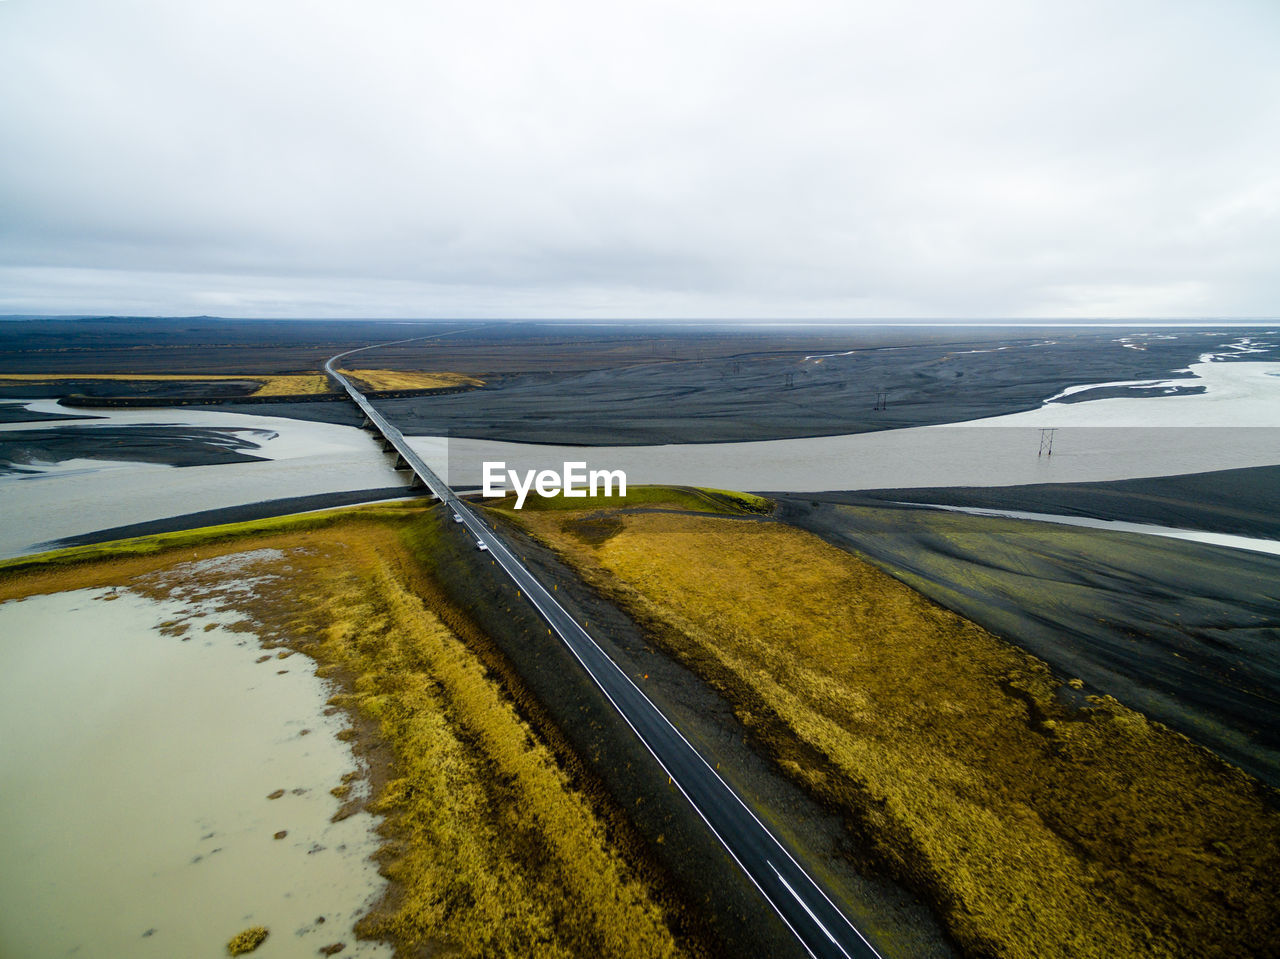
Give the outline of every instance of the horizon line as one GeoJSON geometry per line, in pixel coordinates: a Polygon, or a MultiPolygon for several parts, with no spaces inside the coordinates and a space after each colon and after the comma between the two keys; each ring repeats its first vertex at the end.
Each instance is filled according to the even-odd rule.
{"type": "Polygon", "coordinates": [[[14,322],[48,320],[207,320],[237,322],[373,322],[406,324],[473,323],[511,323],[609,325],[633,323],[780,326],[855,326],[878,325],[995,326],[1042,325],[1083,326],[1147,325],[1169,327],[1191,327],[1209,324],[1247,326],[1280,324],[1280,315],[1268,317],[1229,316],[1177,317],[1144,316],[1016,317],[984,318],[980,316],[962,317],[823,317],[807,318],[785,317],[659,317],[632,315],[609,317],[568,317],[520,316],[488,317],[445,316],[400,317],[396,316],[316,316],[300,315],[278,316],[230,316],[218,314],[139,314],[102,312],[98,313],[0,313],[0,321],[14,322]]]}

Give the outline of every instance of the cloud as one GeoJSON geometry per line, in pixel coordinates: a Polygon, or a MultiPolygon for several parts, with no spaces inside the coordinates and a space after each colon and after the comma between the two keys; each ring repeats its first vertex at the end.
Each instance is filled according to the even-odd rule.
{"type": "Polygon", "coordinates": [[[12,0],[0,7],[0,119],[8,147],[0,155],[0,259],[11,312],[106,311],[296,315],[1010,316],[1121,309],[1140,315],[1274,315],[1278,301],[1280,72],[1274,57],[1280,10],[1266,1],[1030,4],[1015,2],[800,3],[785,10],[770,3],[439,3],[264,0],[193,4],[140,0],[12,0]]]}

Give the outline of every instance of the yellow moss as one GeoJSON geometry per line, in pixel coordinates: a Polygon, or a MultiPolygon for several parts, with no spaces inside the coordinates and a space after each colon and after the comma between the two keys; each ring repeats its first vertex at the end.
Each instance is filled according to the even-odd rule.
{"type": "Polygon", "coordinates": [[[735,503],[746,512],[767,513],[771,512],[774,506],[773,502],[765,497],[754,494],[737,491],[703,487],[701,491],[725,498],[735,503]]]}
{"type": "Polygon", "coordinates": [[[608,538],[583,538],[573,514],[521,512],[516,518],[576,565],[586,578],[627,607],[670,649],[728,695],[746,724],[769,745],[780,764],[820,797],[847,810],[875,851],[900,875],[930,892],[957,939],[972,953],[1013,957],[1242,956],[1279,953],[1280,816],[1248,777],[1110,697],[1097,697],[1085,712],[1061,704],[1057,682],[1043,663],[929,601],[894,579],[805,533],[777,524],[742,523],[706,516],[615,513],[608,538]],[[1213,844],[1230,841],[1230,857],[1213,844]]]}
{"type": "MultiPolygon", "coordinates": [[[[394,884],[392,896],[359,924],[361,933],[392,940],[406,956],[426,951],[468,957],[535,956],[673,957],[681,955],[654,894],[608,835],[605,820],[560,768],[552,751],[520,717],[510,698],[469,646],[441,618],[449,609],[406,548],[398,533],[425,513],[418,509],[336,514],[317,526],[251,524],[211,531],[205,545],[193,534],[157,545],[154,553],[137,554],[130,545],[104,546],[75,565],[58,566],[56,553],[44,564],[0,574],[0,597],[116,582],[165,596],[179,583],[193,596],[216,597],[252,620],[263,639],[309,655],[321,664],[317,674],[346,676],[352,690],[334,696],[330,703],[376,725],[380,740],[394,755],[390,778],[378,788],[369,806],[387,818],[382,864],[394,884]],[[173,567],[194,558],[260,550],[272,556],[236,570],[259,584],[251,597],[228,590],[215,569],[197,578],[188,567],[173,567]]],[[[350,779],[345,777],[333,794],[347,798],[350,779]]]]}
{"type": "Polygon", "coordinates": [[[398,390],[433,389],[460,386],[482,386],[485,382],[478,378],[460,373],[437,371],[431,372],[376,369],[341,370],[369,390],[398,390]]]}
{"type": "Polygon", "coordinates": [[[319,394],[329,392],[331,388],[329,379],[321,374],[284,374],[270,376],[263,380],[263,384],[253,395],[258,396],[319,394]]]}
{"type": "Polygon", "coordinates": [[[663,914],[606,839],[603,824],[569,782],[472,653],[396,575],[394,543],[353,547],[349,537],[340,563],[328,562],[313,570],[321,586],[310,595],[324,596],[321,619],[330,623],[315,655],[355,675],[361,711],[379,722],[384,738],[396,747],[400,777],[387,785],[373,807],[393,820],[402,852],[386,869],[407,891],[395,912],[378,917],[368,927],[408,943],[443,937],[467,956],[677,955],[663,914]]]}
{"type": "Polygon", "coordinates": [[[232,956],[238,956],[255,951],[268,937],[269,931],[266,927],[256,926],[244,930],[232,938],[227,944],[227,951],[232,956]]]}
{"type": "MultiPolygon", "coordinates": [[[[774,506],[771,500],[752,494],[693,487],[678,487],[654,485],[630,485],[625,496],[618,494],[606,496],[601,493],[574,498],[530,496],[522,507],[522,511],[553,511],[583,513],[597,510],[630,507],[665,509],[734,515],[770,512],[774,506]]],[[[508,493],[500,497],[485,500],[483,504],[486,508],[508,512],[515,512],[516,494],[508,493]]],[[[581,521],[590,526],[591,518],[585,518],[581,521]]]]}

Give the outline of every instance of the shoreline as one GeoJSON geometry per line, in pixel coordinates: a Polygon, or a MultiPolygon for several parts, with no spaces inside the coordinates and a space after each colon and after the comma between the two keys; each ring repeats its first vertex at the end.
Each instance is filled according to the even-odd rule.
{"type": "MultiPolygon", "coordinates": [[[[342,815],[335,791],[358,780],[364,765],[339,733],[345,723],[327,707],[334,685],[315,674],[314,663],[271,648],[224,607],[179,595],[144,576],[123,589],[72,588],[5,603],[7,681],[6,727],[13,735],[5,747],[8,785],[26,801],[5,811],[4,847],[15,862],[30,857],[32,866],[12,876],[3,941],[17,955],[53,957],[81,949],[99,956],[216,955],[228,939],[249,925],[266,925],[277,938],[275,955],[303,958],[338,940],[352,941],[356,921],[386,890],[373,856],[381,842],[373,814],[342,815]],[[50,684],[58,697],[74,697],[77,706],[26,724],[23,718],[48,701],[50,684]],[[59,890],[66,903],[35,894],[46,885],[59,890]]],[[[390,948],[372,943],[345,950],[354,957],[391,957],[390,948]]]]}
{"type": "Polygon", "coordinates": [[[107,543],[118,540],[193,530],[216,526],[292,516],[343,508],[423,499],[422,492],[407,492],[405,487],[385,487],[376,489],[347,491],[286,498],[213,509],[99,530],[40,544],[40,552],[107,543]]]}
{"type": "MultiPolygon", "coordinates": [[[[488,954],[473,938],[494,935],[498,940],[527,934],[523,925],[548,905],[538,897],[577,889],[579,907],[588,911],[583,929],[568,934],[592,941],[613,926],[608,910],[622,910],[629,918],[618,927],[637,929],[634,950],[650,949],[653,955],[676,956],[685,954],[661,942],[667,934],[660,910],[678,905],[654,884],[659,899],[651,903],[645,890],[658,877],[636,860],[625,864],[607,836],[626,837],[622,820],[603,828],[597,796],[590,799],[591,810],[568,811],[586,802],[575,784],[581,774],[565,771],[527,727],[505,689],[455,640],[438,647],[426,690],[449,687],[462,697],[430,708],[458,722],[458,708],[471,718],[464,721],[469,733],[431,746],[466,757],[479,748],[470,737],[476,735],[496,749],[505,735],[526,743],[506,758],[492,752],[500,776],[454,781],[437,798],[443,803],[472,802],[473,813],[451,820],[460,829],[494,830],[490,816],[509,817],[529,802],[541,802],[523,824],[513,820],[502,837],[528,853],[484,867],[479,874],[501,877],[515,867],[520,875],[497,879],[498,901],[475,885],[474,912],[450,909],[439,941],[414,918],[423,908],[420,865],[407,869],[405,855],[418,855],[417,826],[408,825],[404,782],[439,775],[458,761],[441,758],[425,770],[415,770],[414,752],[388,733],[387,718],[378,703],[397,692],[396,682],[371,696],[370,677],[393,667],[394,655],[362,659],[355,646],[336,645],[334,631],[305,624],[297,618],[315,603],[334,611],[359,608],[340,598],[356,584],[346,562],[322,558],[335,550],[345,556],[357,545],[362,563],[390,561],[398,577],[403,571],[395,557],[399,519],[424,510],[409,503],[371,509],[363,516],[346,512],[294,515],[260,529],[228,527],[165,535],[149,540],[91,546],[0,565],[0,598],[130,582],[163,597],[175,583],[185,594],[241,617],[259,637],[262,648],[302,655],[317,664],[316,675],[335,686],[326,712],[341,712],[348,728],[338,737],[352,745],[362,765],[367,795],[348,794],[350,777],[333,794],[346,801],[335,820],[361,810],[383,816],[380,848],[374,858],[391,884],[356,924],[358,938],[393,943],[401,955],[445,946],[447,941],[473,941],[472,954],[488,954]],[[292,544],[280,581],[258,581],[252,594],[237,592],[234,583],[220,583],[216,572],[191,578],[190,563],[227,557],[282,543],[292,544]],[[520,897],[522,888],[527,899],[497,925],[485,920],[485,909],[505,909],[508,896],[520,897]],[[549,861],[532,853],[552,839],[541,832],[563,817],[550,847],[559,849],[549,861]],[[318,577],[334,588],[307,591],[296,584],[318,577]],[[560,869],[578,870],[562,881],[543,874],[560,869]],[[480,795],[513,790],[513,796],[481,800],[480,795]],[[370,553],[366,540],[394,548],[370,553]],[[465,697],[480,694],[481,702],[466,707],[465,697]],[[346,532],[336,539],[324,531],[338,528],[346,532]],[[530,880],[544,892],[531,892],[530,880]],[[559,789],[564,799],[549,799],[559,789]]],[[[446,900],[454,896],[455,870],[465,877],[474,846],[466,843],[447,860],[450,872],[439,872],[446,900]]],[[[407,594],[385,593],[377,587],[378,602],[390,602],[398,617],[429,615],[403,606],[407,594]]],[[[423,642],[436,643],[418,624],[409,631],[423,642]]],[[[562,955],[600,951],[585,945],[562,955]]],[[[556,922],[558,937],[573,928],[556,922]]]]}

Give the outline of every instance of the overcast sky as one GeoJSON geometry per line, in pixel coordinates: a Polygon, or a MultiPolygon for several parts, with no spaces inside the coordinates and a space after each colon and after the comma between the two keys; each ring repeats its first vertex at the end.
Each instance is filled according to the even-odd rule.
{"type": "Polygon", "coordinates": [[[0,313],[112,312],[257,316],[1054,317],[1272,317],[1280,315],[1280,4],[1274,0],[823,2],[422,2],[418,0],[0,0],[0,313]]]}

